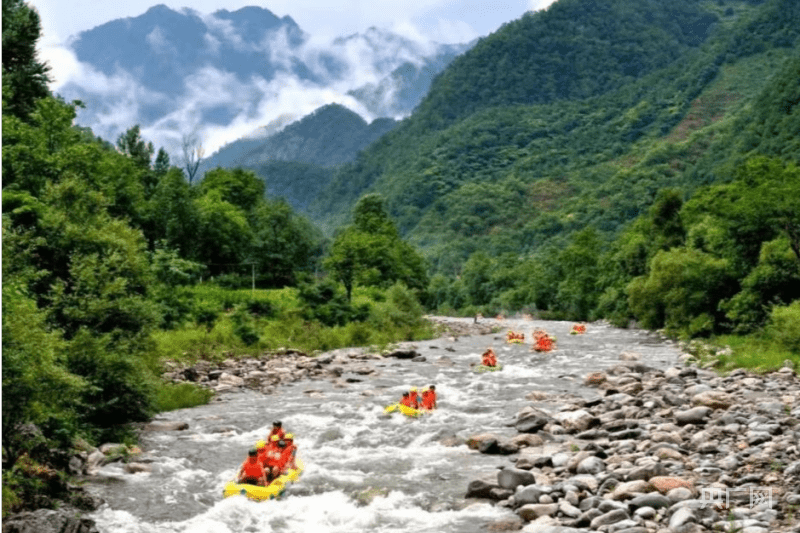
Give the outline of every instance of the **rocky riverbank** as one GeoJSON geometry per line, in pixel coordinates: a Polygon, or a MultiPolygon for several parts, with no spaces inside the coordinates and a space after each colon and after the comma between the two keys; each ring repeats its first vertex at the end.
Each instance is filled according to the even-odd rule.
{"type": "Polygon", "coordinates": [[[509,466],[469,483],[466,498],[489,499],[516,512],[517,520],[494,524],[493,530],[520,530],[530,533],[576,533],[594,530],[607,533],[699,533],[721,531],[732,533],[800,533],[800,382],[789,361],[777,372],[761,375],[737,370],[723,377],[710,370],[684,365],[659,371],[637,361],[637,354],[622,354],[620,365],[585,376],[585,386],[596,389],[597,395],[587,400],[575,397],[570,403],[534,391],[527,397],[533,401],[510,422],[518,433],[513,437],[484,434],[473,436],[467,444],[482,453],[509,454],[509,466]]]}

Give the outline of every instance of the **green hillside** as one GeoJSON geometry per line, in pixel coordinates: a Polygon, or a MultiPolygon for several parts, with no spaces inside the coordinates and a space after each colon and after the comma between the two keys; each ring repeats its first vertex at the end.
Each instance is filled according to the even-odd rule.
{"type": "Polygon", "coordinates": [[[796,115],[777,116],[769,97],[791,82],[791,67],[786,66],[787,59],[797,55],[800,6],[792,0],[741,1],[650,3],[645,11],[639,1],[592,2],[561,0],[546,11],[529,15],[504,26],[454,62],[434,84],[430,94],[411,117],[359,155],[355,162],[345,166],[310,209],[319,220],[341,224],[357,198],[365,192],[382,193],[400,229],[424,249],[436,271],[456,273],[476,249],[494,255],[505,253],[533,253],[589,226],[611,237],[648,208],[663,187],[676,187],[688,195],[696,187],[719,181],[751,152],[797,159],[796,115]],[[576,69],[552,91],[546,81],[564,72],[567,56],[576,69]],[[637,52],[623,62],[620,48],[624,44],[637,52]]]}

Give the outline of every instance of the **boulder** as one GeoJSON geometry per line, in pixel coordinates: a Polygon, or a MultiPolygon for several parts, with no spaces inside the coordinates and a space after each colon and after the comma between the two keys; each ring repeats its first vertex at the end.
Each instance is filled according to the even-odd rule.
{"type": "Polygon", "coordinates": [[[728,409],[734,402],[733,397],[726,392],[714,390],[708,390],[692,396],[692,403],[696,405],[700,405],[712,408],[713,409],[728,409]]]}
{"type": "Polygon", "coordinates": [[[594,416],[587,411],[582,409],[574,411],[568,411],[557,413],[552,417],[556,420],[568,431],[574,433],[587,430],[600,425],[600,419],[594,416]]]}
{"type": "Polygon", "coordinates": [[[79,516],[76,510],[63,507],[56,510],[41,509],[31,512],[21,513],[4,518],[2,528],[3,533],[99,533],[94,520],[79,516]]]}
{"type": "Polygon", "coordinates": [[[557,512],[559,507],[558,504],[553,503],[551,504],[528,504],[524,505],[517,510],[518,515],[524,520],[531,521],[544,516],[551,516],[557,512]]]}
{"type": "Polygon", "coordinates": [[[382,354],[386,357],[391,357],[401,359],[413,359],[420,356],[419,352],[413,349],[398,349],[382,354]]]}
{"type": "Polygon", "coordinates": [[[694,485],[691,481],[677,477],[661,476],[650,478],[649,483],[662,494],[666,494],[671,490],[677,487],[684,487],[694,492],[694,485]]]}
{"type": "Polygon", "coordinates": [[[484,480],[474,480],[469,483],[465,497],[466,498],[492,498],[492,490],[501,488],[498,485],[484,480]]]}
{"type": "Polygon", "coordinates": [[[145,425],[143,429],[145,431],[180,431],[185,430],[189,428],[189,424],[187,422],[171,421],[164,421],[162,422],[152,422],[145,425]]]}
{"type": "Polygon", "coordinates": [[[522,485],[523,486],[535,484],[535,476],[529,471],[516,468],[505,468],[499,471],[497,476],[499,486],[506,489],[514,490],[518,486],[522,485]]]}

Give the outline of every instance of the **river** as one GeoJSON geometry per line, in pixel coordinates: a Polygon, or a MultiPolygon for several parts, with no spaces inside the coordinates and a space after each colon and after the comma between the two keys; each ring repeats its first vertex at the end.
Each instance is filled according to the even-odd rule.
{"type": "Polygon", "coordinates": [[[597,392],[581,386],[584,374],[614,365],[622,352],[638,352],[643,363],[661,369],[674,365],[680,352],[676,344],[642,330],[615,328],[606,324],[589,324],[585,335],[570,335],[571,322],[507,319],[496,324],[504,329],[495,334],[430,340],[415,343],[417,350],[427,361],[384,359],[366,361],[378,371],[370,376],[343,374],[347,387],[327,381],[303,381],[281,386],[273,396],[248,391],[223,394],[209,405],[161,414],[157,420],[186,421],[190,427],[185,431],[144,433],[141,444],[152,471],[127,475],[118,462],[107,466],[87,486],[107,501],[92,517],[101,533],[202,532],[213,533],[242,532],[484,532],[488,524],[513,517],[511,510],[463,499],[469,482],[511,462],[512,456],[483,455],[465,446],[445,446],[440,441],[489,431],[501,435],[517,435],[510,423],[521,408],[532,403],[524,397],[534,389],[554,395],[574,394],[587,397],[597,392]],[[230,480],[255,441],[266,436],[273,420],[282,420],[284,428],[293,433],[307,470],[281,501],[252,502],[242,497],[222,498],[223,485],[230,480]],[[384,414],[384,406],[396,402],[409,386],[425,387],[435,383],[440,409],[420,419],[384,414]],[[557,349],[545,355],[530,351],[530,332],[539,327],[558,338],[557,349]],[[495,348],[502,371],[480,374],[471,372],[470,363],[479,363],[481,354],[488,346],[495,348]],[[509,329],[526,333],[526,344],[506,344],[505,332],[509,329]]]}

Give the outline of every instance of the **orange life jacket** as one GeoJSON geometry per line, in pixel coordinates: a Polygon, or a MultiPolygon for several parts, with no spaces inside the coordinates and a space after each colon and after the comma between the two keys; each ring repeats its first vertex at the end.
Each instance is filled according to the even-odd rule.
{"type": "Polygon", "coordinates": [[[400,404],[405,406],[410,407],[412,406],[412,401],[411,397],[407,396],[405,396],[401,399],[400,404]]]}
{"type": "Polygon", "coordinates": [[[435,391],[430,391],[430,390],[423,393],[422,406],[425,409],[433,409],[436,402],[436,395],[435,391]]]}
{"type": "Polygon", "coordinates": [[[285,434],[285,430],[283,428],[279,428],[277,429],[273,427],[273,428],[270,432],[270,433],[267,437],[266,441],[271,444],[271,439],[273,435],[278,435],[279,439],[283,439],[285,434]]]}
{"type": "Polygon", "coordinates": [[[244,477],[249,478],[254,478],[259,479],[265,475],[263,467],[259,461],[257,457],[249,457],[243,464],[243,471],[244,477]]]}
{"type": "Polygon", "coordinates": [[[294,468],[294,457],[297,449],[295,445],[292,445],[285,448],[280,455],[278,467],[282,470],[289,468],[294,468]]]}

